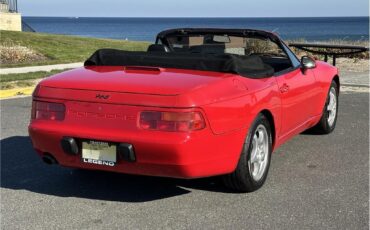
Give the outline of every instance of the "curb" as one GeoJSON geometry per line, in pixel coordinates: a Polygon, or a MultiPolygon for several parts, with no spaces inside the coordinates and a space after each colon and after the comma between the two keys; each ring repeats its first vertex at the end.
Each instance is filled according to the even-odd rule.
{"type": "Polygon", "coordinates": [[[5,90],[0,90],[0,99],[5,99],[17,96],[27,96],[32,95],[33,91],[35,87],[27,87],[25,88],[20,88],[5,90]]]}
{"type": "Polygon", "coordinates": [[[370,88],[370,85],[364,84],[357,84],[345,83],[341,83],[340,86],[355,87],[359,87],[370,88]]]}

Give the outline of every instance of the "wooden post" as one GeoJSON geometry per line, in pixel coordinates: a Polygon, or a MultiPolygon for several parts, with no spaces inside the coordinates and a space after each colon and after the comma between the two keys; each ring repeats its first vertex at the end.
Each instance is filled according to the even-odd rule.
{"type": "Polygon", "coordinates": [[[333,54],[333,66],[337,65],[336,64],[336,56],[337,55],[333,54]]]}

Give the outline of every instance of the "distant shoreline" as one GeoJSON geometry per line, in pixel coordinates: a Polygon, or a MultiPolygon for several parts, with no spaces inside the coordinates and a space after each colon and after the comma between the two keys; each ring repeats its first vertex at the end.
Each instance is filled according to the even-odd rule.
{"type": "Polygon", "coordinates": [[[102,38],[137,41],[148,41],[153,42],[157,33],[163,30],[171,28],[191,27],[228,28],[243,28],[258,29],[277,32],[284,40],[292,40],[303,39],[308,41],[341,40],[369,40],[369,17],[267,17],[263,18],[255,17],[154,17],[81,17],[72,16],[68,17],[23,17],[23,21],[25,22],[38,32],[53,34],[75,35],[85,37],[102,38]]]}
{"type": "Polygon", "coordinates": [[[307,19],[314,18],[312,19],[319,18],[370,18],[370,16],[325,16],[305,17],[298,17],[294,16],[290,17],[243,17],[239,16],[231,17],[169,17],[148,17],[144,16],[140,17],[121,17],[115,16],[109,17],[101,17],[81,16],[32,16],[22,15],[22,17],[27,18],[72,18],[76,17],[81,18],[105,18],[112,19],[110,18],[129,19],[140,19],[138,18],[150,19],[154,18],[155,19],[172,19],[176,18],[183,19],[187,19],[191,18],[198,19],[231,19],[236,18],[236,19],[240,18],[251,19],[262,19],[266,18],[271,19],[293,19],[302,18],[307,19]]]}

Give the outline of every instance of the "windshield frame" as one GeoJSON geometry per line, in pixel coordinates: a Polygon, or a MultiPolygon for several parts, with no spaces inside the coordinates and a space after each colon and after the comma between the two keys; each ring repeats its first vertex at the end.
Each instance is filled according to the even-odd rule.
{"type": "MultiPolygon", "coordinates": [[[[292,58],[299,60],[295,54],[288,47],[276,33],[261,30],[249,29],[233,29],[211,28],[178,28],[176,29],[172,29],[163,31],[158,34],[156,38],[156,44],[162,44],[168,47],[173,52],[172,48],[168,42],[167,38],[171,36],[194,36],[215,35],[219,35],[224,36],[224,35],[241,37],[248,38],[255,38],[268,39],[275,44],[285,53],[286,57],[290,62],[292,67],[289,68],[281,72],[289,72],[296,69],[301,67],[296,65],[292,58]],[[289,50],[290,52],[286,51],[289,50]]],[[[276,75],[280,75],[280,72],[276,72],[276,75]]]]}

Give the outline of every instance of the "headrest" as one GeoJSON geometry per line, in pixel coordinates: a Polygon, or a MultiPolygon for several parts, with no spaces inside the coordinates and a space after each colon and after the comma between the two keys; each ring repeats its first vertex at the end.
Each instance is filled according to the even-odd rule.
{"type": "Polygon", "coordinates": [[[165,45],[159,44],[152,44],[148,47],[147,52],[169,52],[169,50],[165,45]]]}
{"type": "Polygon", "coordinates": [[[199,45],[190,47],[190,50],[188,50],[192,53],[197,53],[214,54],[224,54],[225,52],[225,45],[223,44],[209,44],[205,45],[199,45]]]}

